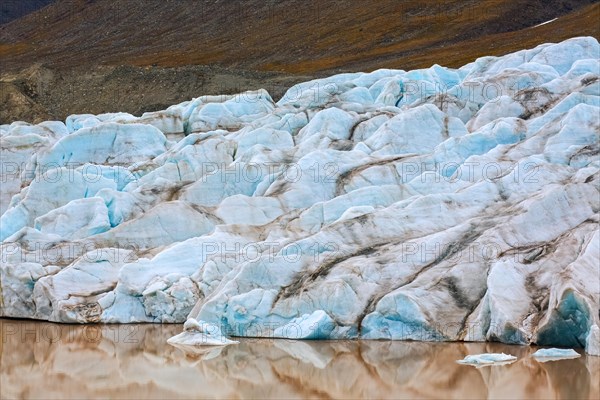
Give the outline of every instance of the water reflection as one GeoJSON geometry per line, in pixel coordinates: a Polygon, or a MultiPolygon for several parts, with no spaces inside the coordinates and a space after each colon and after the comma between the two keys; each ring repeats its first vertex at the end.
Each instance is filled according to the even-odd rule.
{"type": "Polygon", "coordinates": [[[530,357],[535,348],[477,343],[359,342],[312,342],[242,339],[240,344],[223,348],[194,350],[174,348],[165,341],[181,331],[181,325],[89,326],[58,325],[46,323],[0,320],[0,398],[41,398],[45,399],[80,398],[351,398],[445,398],[475,399],[490,398],[567,398],[590,399],[599,398],[600,357],[586,357],[556,362],[540,363],[530,357]],[[480,352],[504,352],[520,357],[514,364],[476,369],[455,363],[466,355],[480,352]]]}

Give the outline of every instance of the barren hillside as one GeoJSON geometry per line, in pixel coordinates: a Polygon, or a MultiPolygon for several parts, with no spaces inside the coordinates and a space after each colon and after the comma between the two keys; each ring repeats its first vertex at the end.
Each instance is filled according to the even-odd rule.
{"type": "Polygon", "coordinates": [[[274,98],[281,94],[283,85],[339,71],[367,71],[382,68],[412,69],[431,66],[434,62],[456,68],[484,55],[500,55],[545,42],[557,42],[575,36],[600,36],[600,3],[593,1],[554,0],[550,1],[502,0],[471,1],[393,0],[364,1],[308,0],[252,0],[238,1],[216,0],[58,0],[48,6],[0,26],[0,59],[2,73],[2,122],[21,117],[30,120],[64,117],[85,108],[92,112],[122,111],[135,112],[182,100],[223,87],[226,93],[240,89],[274,88],[274,98]],[[44,73],[21,72],[35,64],[43,65],[44,73]],[[123,84],[125,98],[109,88],[123,84]],[[180,79],[191,71],[200,79],[180,79]],[[70,89],[64,89],[63,80],[70,80],[70,89]],[[113,69],[123,65],[130,66],[115,73],[113,69]],[[222,72],[207,71],[206,64],[222,72]]]}

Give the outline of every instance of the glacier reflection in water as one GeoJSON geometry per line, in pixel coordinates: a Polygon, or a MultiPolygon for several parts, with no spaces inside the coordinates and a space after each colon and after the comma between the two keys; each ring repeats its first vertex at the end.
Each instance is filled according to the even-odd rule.
{"type": "Polygon", "coordinates": [[[346,398],[462,398],[566,398],[591,399],[600,397],[600,358],[583,356],[578,359],[541,363],[530,357],[535,348],[489,343],[437,343],[370,341],[330,341],[318,342],[259,339],[242,339],[240,344],[226,347],[185,351],[168,345],[165,340],[181,331],[181,325],[96,325],[80,326],[10,320],[0,320],[0,398],[41,398],[45,399],[72,398],[346,398]],[[460,365],[455,362],[466,355],[484,352],[505,352],[517,356],[518,360],[511,365],[480,368],[460,365]]]}

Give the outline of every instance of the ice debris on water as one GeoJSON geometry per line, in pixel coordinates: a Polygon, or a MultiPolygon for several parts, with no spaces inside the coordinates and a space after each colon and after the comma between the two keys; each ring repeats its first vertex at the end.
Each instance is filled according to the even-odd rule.
{"type": "Polygon", "coordinates": [[[462,360],[458,360],[457,363],[478,366],[500,365],[504,365],[509,364],[517,360],[515,356],[502,353],[484,353],[482,354],[472,355],[468,355],[462,360]]]}
{"type": "Polygon", "coordinates": [[[577,358],[581,356],[578,352],[572,349],[548,348],[543,349],[539,349],[531,356],[542,362],[559,360],[564,359],[570,359],[577,358]]]}

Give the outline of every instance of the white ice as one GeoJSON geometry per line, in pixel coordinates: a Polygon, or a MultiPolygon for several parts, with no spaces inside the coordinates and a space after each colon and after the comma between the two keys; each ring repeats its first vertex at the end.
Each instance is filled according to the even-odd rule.
{"type": "Polygon", "coordinates": [[[531,356],[542,362],[553,361],[564,359],[569,359],[581,357],[579,353],[572,349],[547,348],[545,349],[539,349],[531,356]]]}
{"type": "Polygon", "coordinates": [[[509,364],[517,360],[517,357],[509,355],[502,353],[483,353],[485,354],[472,355],[468,355],[462,360],[458,360],[457,363],[478,366],[501,365],[509,364]]]}

